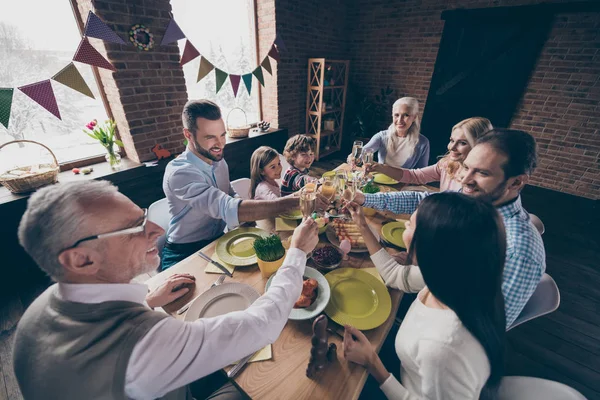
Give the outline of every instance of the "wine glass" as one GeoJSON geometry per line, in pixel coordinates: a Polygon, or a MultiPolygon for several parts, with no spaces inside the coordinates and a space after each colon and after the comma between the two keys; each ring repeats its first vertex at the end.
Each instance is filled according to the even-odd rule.
{"type": "Polygon", "coordinates": [[[336,173],[336,184],[338,192],[339,195],[342,196],[344,191],[346,187],[346,182],[348,178],[347,174],[345,170],[338,170],[336,173]]]}
{"type": "Polygon", "coordinates": [[[367,166],[372,165],[374,162],[374,153],[373,149],[365,149],[363,152],[362,156],[363,164],[365,167],[365,176],[366,178],[370,178],[371,174],[367,172],[367,166]]]}
{"type": "Polygon", "coordinates": [[[354,141],[352,151],[353,162],[356,167],[361,167],[362,165],[362,158],[361,158],[363,146],[363,142],[361,141],[354,141]]]}
{"type": "Polygon", "coordinates": [[[315,210],[316,206],[316,192],[313,190],[307,189],[305,185],[300,191],[300,206],[302,215],[306,218],[311,216],[315,210]]]}
{"type": "Polygon", "coordinates": [[[349,201],[353,201],[356,196],[357,186],[358,186],[358,182],[356,177],[349,177],[348,182],[347,180],[346,188],[351,194],[351,200],[349,201]]]}

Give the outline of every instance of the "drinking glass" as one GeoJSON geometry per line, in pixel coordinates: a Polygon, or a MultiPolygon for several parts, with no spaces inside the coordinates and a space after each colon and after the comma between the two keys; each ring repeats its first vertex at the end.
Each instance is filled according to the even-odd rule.
{"type": "Polygon", "coordinates": [[[363,142],[361,141],[354,141],[353,145],[352,152],[353,161],[355,166],[360,167],[362,166],[362,158],[361,158],[363,146],[363,142]]]}
{"type": "Polygon", "coordinates": [[[353,201],[356,195],[357,188],[358,184],[358,179],[355,177],[349,177],[349,178],[346,185],[346,189],[350,191],[351,195],[351,200],[349,201],[353,201]]]}
{"type": "Polygon", "coordinates": [[[335,178],[330,176],[326,176],[328,177],[323,177],[323,180],[321,188],[321,194],[327,198],[330,202],[334,199],[337,190],[336,185],[335,178]]]}
{"type": "Polygon", "coordinates": [[[362,157],[363,161],[363,165],[365,165],[365,178],[368,178],[367,179],[371,177],[371,173],[367,173],[367,169],[366,166],[368,165],[372,165],[374,162],[374,153],[373,149],[365,149],[363,152],[362,157]]]}
{"type": "Polygon", "coordinates": [[[336,184],[339,195],[342,196],[344,191],[346,188],[346,182],[348,178],[345,170],[338,170],[336,173],[336,184]]]}
{"type": "Polygon", "coordinates": [[[312,192],[316,192],[317,186],[317,179],[313,177],[309,176],[306,176],[304,179],[305,184],[304,187],[307,191],[312,192]]]}
{"type": "Polygon", "coordinates": [[[302,214],[306,218],[311,216],[315,210],[316,206],[316,192],[309,190],[304,186],[300,191],[300,206],[302,214]]]}

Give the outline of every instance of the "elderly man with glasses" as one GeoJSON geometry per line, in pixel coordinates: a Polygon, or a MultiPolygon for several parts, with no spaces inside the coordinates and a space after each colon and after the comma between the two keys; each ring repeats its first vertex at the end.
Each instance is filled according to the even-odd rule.
{"type": "MultiPolygon", "coordinates": [[[[20,320],[15,336],[14,368],[24,399],[127,399],[192,399],[188,384],[210,374],[275,341],[279,335],[296,300],[300,296],[307,253],[313,249],[318,241],[316,222],[309,218],[296,229],[286,259],[267,292],[245,311],[189,322],[174,319],[164,313],[151,310],[150,306],[161,306],[182,295],[186,290],[172,291],[183,283],[192,283],[191,276],[179,275],[148,296],[148,286],[129,282],[137,275],[154,270],[160,262],[156,247],[157,238],[164,233],[163,229],[147,219],[147,213],[117,191],[116,187],[105,181],[91,181],[83,183],[58,184],[40,190],[31,196],[18,231],[20,243],[41,268],[56,282],[34,301],[20,320]]],[[[228,399],[241,398],[236,389],[229,385],[221,389],[215,398],[228,399]]]]}

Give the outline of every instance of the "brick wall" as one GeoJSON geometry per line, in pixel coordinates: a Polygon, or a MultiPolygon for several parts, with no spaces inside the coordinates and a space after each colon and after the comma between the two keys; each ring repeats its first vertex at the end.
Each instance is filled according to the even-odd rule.
{"type": "MultiPolygon", "coordinates": [[[[600,198],[600,13],[559,14],[511,126],[532,133],[539,143],[540,166],[532,178],[531,184],[594,199],[600,198]]],[[[410,95],[425,103],[443,28],[443,22],[439,17],[445,9],[508,6],[539,3],[543,1],[520,1],[458,0],[450,1],[428,0],[356,0],[348,13],[348,26],[353,27],[350,31],[351,84],[358,86],[372,97],[387,84],[398,90],[400,96],[410,95]]]]}
{"type": "MultiPolygon", "coordinates": [[[[95,13],[123,39],[128,41],[128,30],[134,24],[144,24],[154,34],[155,48],[147,52],[140,51],[131,45],[121,45],[92,39],[93,44],[117,69],[116,73],[100,69],[102,83],[113,115],[116,121],[128,157],[138,162],[156,158],[151,149],[157,142],[173,152],[181,152],[183,148],[181,110],[188,98],[182,69],[179,64],[179,49],[176,43],[166,46],[159,46],[165,28],[170,19],[171,6],[168,0],[103,0],[93,2],[95,13]]],[[[84,22],[91,7],[91,0],[77,0],[79,13],[84,22]]]]}

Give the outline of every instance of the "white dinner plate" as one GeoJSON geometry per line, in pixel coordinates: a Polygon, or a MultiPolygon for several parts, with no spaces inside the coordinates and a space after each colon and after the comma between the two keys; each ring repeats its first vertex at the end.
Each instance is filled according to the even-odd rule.
{"type": "Polygon", "coordinates": [[[202,318],[214,317],[236,311],[241,311],[246,309],[256,300],[260,297],[259,293],[249,285],[235,282],[218,285],[208,290],[193,301],[185,315],[184,321],[193,321],[202,318]]]}

